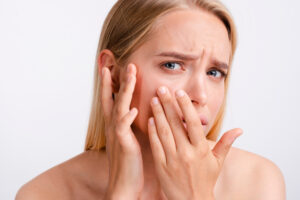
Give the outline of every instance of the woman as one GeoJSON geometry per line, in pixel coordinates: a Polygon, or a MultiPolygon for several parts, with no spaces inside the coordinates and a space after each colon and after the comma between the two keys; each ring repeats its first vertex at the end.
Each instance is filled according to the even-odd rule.
{"type": "Polygon", "coordinates": [[[228,84],[232,61],[236,46],[236,33],[234,23],[228,12],[220,2],[213,0],[119,0],[110,11],[103,26],[97,53],[95,71],[94,95],[85,149],[83,153],[45,172],[26,184],[19,191],[15,199],[219,199],[223,200],[230,199],[285,199],[285,189],[283,177],[277,166],[267,159],[231,146],[234,141],[243,132],[239,128],[228,130],[216,143],[224,114],[228,84]]]}

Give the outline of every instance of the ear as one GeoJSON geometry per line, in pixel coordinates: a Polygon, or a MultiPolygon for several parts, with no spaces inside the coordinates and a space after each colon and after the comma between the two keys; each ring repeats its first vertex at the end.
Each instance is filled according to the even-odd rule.
{"type": "Polygon", "coordinates": [[[113,93],[117,93],[119,90],[120,84],[119,80],[120,72],[120,67],[117,65],[114,54],[108,49],[103,49],[99,54],[99,55],[97,59],[98,67],[98,72],[101,77],[101,72],[103,67],[107,67],[110,71],[112,80],[113,93]]]}

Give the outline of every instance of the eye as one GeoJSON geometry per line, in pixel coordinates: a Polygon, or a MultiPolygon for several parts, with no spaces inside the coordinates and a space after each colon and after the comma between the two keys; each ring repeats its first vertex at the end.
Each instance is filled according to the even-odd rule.
{"type": "Polygon", "coordinates": [[[217,78],[224,78],[222,77],[226,78],[227,74],[225,72],[215,69],[212,70],[206,73],[209,75],[211,75],[217,78]]]}
{"type": "Polygon", "coordinates": [[[173,70],[177,67],[179,70],[181,68],[180,63],[176,62],[165,62],[167,63],[163,63],[162,66],[167,68],[173,70]]]}

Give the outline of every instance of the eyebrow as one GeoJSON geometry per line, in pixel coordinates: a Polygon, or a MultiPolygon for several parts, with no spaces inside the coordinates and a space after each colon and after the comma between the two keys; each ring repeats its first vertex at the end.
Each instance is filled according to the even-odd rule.
{"type": "MultiPolygon", "coordinates": [[[[195,60],[199,57],[195,55],[190,55],[177,52],[163,52],[161,53],[160,53],[154,56],[172,57],[175,58],[182,60],[195,60]]],[[[229,70],[227,69],[229,68],[228,65],[224,62],[220,61],[216,59],[212,59],[212,63],[217,66],[223,69],[229,70]]]]}

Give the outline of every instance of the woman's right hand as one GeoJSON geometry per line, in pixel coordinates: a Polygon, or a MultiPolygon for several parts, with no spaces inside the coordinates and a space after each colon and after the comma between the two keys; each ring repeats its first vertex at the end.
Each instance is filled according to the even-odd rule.
{"type": "Polygon", "coordinates": [[[112,87],[112,80],[110,72],[105,66],[102,70],[101,91],[101,104],[104,116],[105,126],[106,148],[109,164],[109,183],[106,192],[105,199],[137,199],[143,187],[144,182],[143,169],[143,165],[140,146],[131,128],[131,125],[136,117],[138,110],[135,108],[130,109],[131,102],[136,80],[136,68],[134,64],[129,64],[125,72],[120,74],[121,78],[120,88],[118,93],[113,100],[112,95],[113,90],[112,87]]]}

